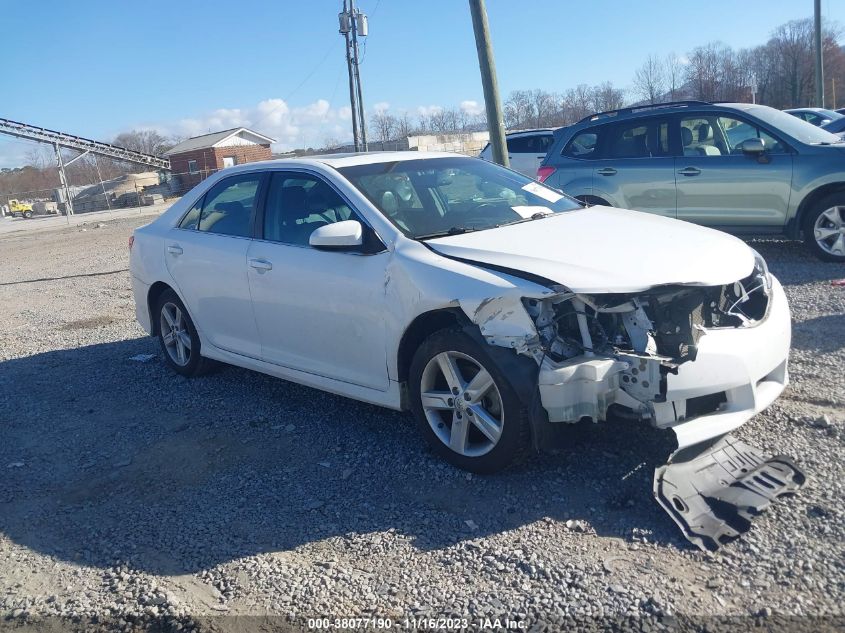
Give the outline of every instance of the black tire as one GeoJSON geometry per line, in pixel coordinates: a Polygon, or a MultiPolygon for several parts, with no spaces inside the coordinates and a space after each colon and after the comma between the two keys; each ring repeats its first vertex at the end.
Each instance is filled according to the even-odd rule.
{"type": "Polygon", "coordinates": [[[195,327],[189,313],[176,293],[171,288],[162,292],[158,299],[153,317],[157,322],[158,337],[166,362],[173,371],[187,377],[199,376],[208,372],[214,366],[214,362],[201,356],[201,343],[195,327]],[[162,313],[166,307],[169,311],[171,306],[176,306],[179,310],[184,321],[184,326],[182,330],[189,337],[190,343],[189,354],[184,364],[180,364],[171,353],[172,347],[164,340],[168,333],[162,325],[163,318],[162,313]]]}
{"type": "Polygon", "coordinates": [[[22,217],[28,219],[32,218],[33,216],[33,212],[30,210],[26,211],[23,211],[22,213],[22,217]]]}
{"type": "MultiPolygon", "coordinates": [[[[802,226],[805,244],[816,257],[824,261],[841,263],[845,262],[845,253],[840,255],[829,251],[824,248],[817,238],[815,231],[815,226],[821,215],[830,209],[838,206],[845,207],[845,192],[838,192],[826,196],[817,202],[805,215],[802,226]]],[[[840,216],[845,220],[845,208],[840,212],[840,216]]]]}
{"type": "MultiPolygon", "coordinates": [[[[528,452],[530,445],[530,436],[528,411],[506,377],[481,344],[460,330],[448,329],[436,332],[423,342],[414,355],[409,372],[409,390],[411,401],[411,408],[420,431],[433,451],[450,463],[462,469],[479,474],[490,474],[501,470],[522,460],[528,452]],[[431,361],[444,352],[466,355],[488,372],[494,383],[501,416],[501,431],[498,440],[488,452],[474,457],[458,453],[438,437],[426,415],[421,396],[424,371],[431,361]]],[[[470,425],[467,438],[475,434],[482,442],[487,441],[480,433],[479,427],[470,425]]],[[[450,411],[443,411],[444,420],[440,427],[449,424],[448,418],[454,414],[450,411]]],[[[463,413],[468,425],[471,418],[463,413]]]]}

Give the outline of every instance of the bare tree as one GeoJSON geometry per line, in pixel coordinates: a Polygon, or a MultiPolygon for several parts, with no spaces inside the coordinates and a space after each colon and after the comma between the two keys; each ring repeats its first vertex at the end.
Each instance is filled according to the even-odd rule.
{"type": "Polygon", "coordinates": [[[505,124],[508,129],[517,129],[526,128],[531,126],[531,122],[535,117],[535,113],[531,91],[525,90],[517,90],[511,92],[504,104],[504,113],[505,124]]]}
{"type": "Polygon", "coordinates": [[[666,84],[665,69],[664,65],[656,55],[650,55],[642,66],[636,71],[633,82],[635,91],[640,98],[650,104],[657,103],[661,101],[666,90],[666,84]]]}
{"type": "Polygon", "coordinates": [[[161,155],[176,144],[153,130],[132,130],[132,131],[119,134],[114,140],[113,144],[135,151],[155,155],[161,155]]]}
{"type": "Polygon", "coordinates": [[[673,52],[666,57],[664,63],[664,74],[666,85],[667,94],[670,101],[677,101],[680,97],[681,91],[683,84],[684,66],[679,57],[673,52]]]}
{"type": "Polygon", "coordinates": [[[370,129],[374,140],[382,142],[393,140],[396,134],[397,123],[395,117],[384,111],[376,111],[370,118],[370,129]]]}
{"type": "Polygon", "coordinates": [[[614,88],[611,82],[605,82],[601,84],[593,87],[590,91],[591,101],[594,111],[599,112],[620,109],[624,104],[624,90],[614,88]]]}
{"type": "Polygon", "coordinates": [[[404,112],[396,117],[396,137],[399,139],[405,139],[413,133],[413,124],[407,112],[404,112]]]}

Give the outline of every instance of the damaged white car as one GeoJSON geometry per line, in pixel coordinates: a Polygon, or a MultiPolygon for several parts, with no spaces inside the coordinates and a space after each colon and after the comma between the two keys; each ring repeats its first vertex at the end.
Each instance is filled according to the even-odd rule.
{"type": "Polygon", "coordinates": [[[739,240],[721,232],[649,214],[584,205],[522,175],[481,160],[446,154],[402,152],[328,156],[250,164],[223,170],[202,183],[151,224],[134,231],[131,270],[139,323],[160,340],[168,364],[183,376],[200,373],[210,360],[230,363],[378,405],[412,411],[426,440],[449,462],[477,473],[500,470],[532,448],[543,449],[550,426],[616,416],[673,430],[680,448],[655,475],[655,496],[692,541],[710,550],[746,531],[749,519],[778,495],[800,488],[805,476],[785,457],[768,458],[727,434],[777,399],[787,383],[791,317],[784,292],[759,255],[739,240]]]}

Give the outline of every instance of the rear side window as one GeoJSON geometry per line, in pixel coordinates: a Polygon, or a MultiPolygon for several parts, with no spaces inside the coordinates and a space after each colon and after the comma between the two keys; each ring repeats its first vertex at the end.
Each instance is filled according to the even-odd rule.
{"type": "Polygon", "coordinates": [[[607,158],[646,158],[664,156],[669,156],[669,123],[665,121],[655,119],[645,121],[641,120],[615,125],[611,129],[605,153],[607,158]]]}
{"type": "Polygon", "coordinates": [[[224,179],[212,187],[201,200],[192,207],[180,223],[180,228],[198,230],[204,232],[243,237],[251,236],[252,220],[262,174],[245,174],[224,179]]]}
{"type": "Polygon", "coordinates": [[[594,129],[582,131],[574,136],[565,147],[562,153],[565,156],[581,159],[593,159],[598,158],[599,129],[594,129]]]}
{"type": "Polygon", "coordinates": [[[545,154],[548,150],[553,140],[553,135],[545,134],[537,134],[533,135],[508,138],[507,143],[508,153],[520,153],[545,154]]]}

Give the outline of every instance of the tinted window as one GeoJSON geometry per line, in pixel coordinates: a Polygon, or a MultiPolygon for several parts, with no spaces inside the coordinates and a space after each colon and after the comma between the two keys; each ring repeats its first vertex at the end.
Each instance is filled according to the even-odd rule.
{"type": "Polygon", "coordinates": [[[537,134],[533,135],[507,138],[507,147],[509,153],[521,153],[542,154],[546,153],[553,139],[553,135],[543,134],[537,134]]]}
{"type": "Polygon", "coordinates": [[[647,121],[639,120],[613,126],[610,131],[605,154],[607,158],[644,158],[664,156],[669,156],[668,122],[656,119],[647,121]]]}
{"type": "Polygon", "coordinates": [[[234,236],[247,237],[251,235],[252,218],[257,194],[261,178],[260,174],[246,174],[225,179],[216,184],[206,193],[197,229],[201,231],[234,236]]]}
{"type": "Polygon", "coordinates": [[[336,222],[351,219],[360,220],[336,191],[319,177],[303,173],[289,172],[277,172],[272,175],[264,215],[264,239],[293,245],[308,246],[311,233],[318,228],[336,222]]]}
{"type": "Polygon", "coordinates": [[[568,157],[585,159],[586,158],[598,158],[598,141],[599,139],[598,130],[593,129],[580,132],[569,142],[563,151],[563,155],[568,157]]]}

